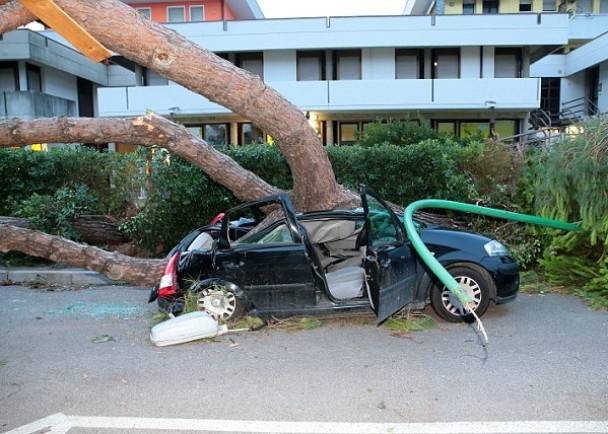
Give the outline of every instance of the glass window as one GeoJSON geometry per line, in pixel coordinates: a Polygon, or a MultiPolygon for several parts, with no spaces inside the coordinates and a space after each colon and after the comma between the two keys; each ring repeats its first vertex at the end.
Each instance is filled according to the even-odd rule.
{"type": "Polygon", "coordinates": [[[437,121],[436,124],[436,128],[438,133],[442,135],[456,135],[456,122],[452,121],[437,121]]]}
{"type": "Polygon", "coordinates": [[[592,0],[576,0],[576,13],[579,14],[583,14],[592,13],[592,0]]]}
{"type": "Polygon", "coordinates": [[[460,78],[460,54],[459,49],[435,49],[432,54],[433,62],[433,78],[438,79],[447,79],[460,78]]]}
{"type": "Polygon", "coordinates": [[[475,14],[475,0],[465,0],[463,3],[463,15],[471,15],[475,14]]]}
{"type": "Polygon", "coordinates": [[[184,22],[185,20],[185,7],[183,6],[170,6],[168,7],[167,8],[167,20],[169,23],[180,22],[184,22]]]}
{"type": "Polygon", "coordinates": [[[144,18],[148,19],[149,21],[151,18],[151,8],[136,8],[137,12],[144,18]]]}
{"type": "Polygon", "coordinates": [[[350,123],[340,122],[339,128],[340,132],[339,131],[340,137],[340,145],[350,145],[354,144],[357,139],[359,130],[359,122],[350,123]]]}
{"type": "Polygon", "coordinates": [[[600,0],[600,11],[598,11],[602,14],[608,14],[608,0],[600,0]]]}
{"type": "Polygon", "coordinates": [[[517,133],[518,122],[515,120],[497,120],[495,123],[495,130],[498,137],[503,138],[510,137],[516,135],[517,133]]]}
{"type": "Polygon", "coordinates": [[[230,211],[225,217],[229,223],[227,236],[231,246],[246,244],[272,244],[276,243],[285,244],[291,244],[295,242],[289,229],[285,223],[286,216],[282,204],[277,201],[269,201],[258,204],[251,205],[235,210],[230,211]],[[276,216],[276,221],[267,219],[266,212],[271,208],[276,216]]]}
{"type": "Polygon", "coordinates": [[[166,78],[155,72],[146,68],[143,68],[143,72],[144,86],[157,86],[168,85],[168,81],[166,78]]]}
{"type": "Polygon", "coordinates": [[[294,241],[289,230],[285,224],[281,224],[269,232],[262,231],[248,234],[239,239],[235,244],[273,244],[278,243],[282,244],[289,243],[293,243],[294,241]]]}
{"type": "Polygon", "coordinates": [[[368,233],[373,247],[385,245],[389,244],[393,244],[403,239],[401,230],[396,225],[392,215],[386,207],[373,196],[365,194],[368,209],[367,215],[368,233]]]}
{"type": "Polygon", "coordinates": [[[205,6],[202,5],[198,6],[190,6],[190,21],[197,22],[204,21],[204,7],[205,6]]]}
{"type": "Polygon", "coordinates": [[[460,123],[460,138],[475,137],[480,136],[485,138],[489,137],[489,122],[473,121],[464,121],[460,123]]]}
{"type": "Polygon", "coordinates": [[[520,0],[519,7],[519,11],[522,12],[531,12],[532,10],[532,0],[520,0]]]}
{"type": "Polygon", "coordinates": [[[361,80],[361,50],[340,50],[334,52],[334,80],[361,80]]]}
{"type": "Polygon", "coordinates": [[[556,0],[543,0],[543,11],[556,11],[556,0]]]}
{"type": "Polygon", "coordinates": [[[326,79],[325,70],[325,51],[297,51],[297,81],[318,81],[326,79]]]}
{"type": "Polygon", "coordinates": [[[396,79],[417,79],[422,78],[422,70],[423,61],[422,63],[423,56],[421,50],[396,49],[395,53],[396,57],[396,79]]]}
{"type": "Polygon", "coordinates": [[[18,82],[18,74],[17,63],[0,63],[0,91],[15,91],[19,89],[18,82]]]}
{"type": "Polygon", "coordinates": [[[495,48],[495,78],[517,78],[521,77],[521,49],[505,48],[495,48]]]}
{"type": "Polygon", "coordinates": [[[28,90],[33,91],[42,92],[42,86],[41,71],[39,67],[34,65],[28,64],[26,66],[27,78],[28,90]]]}
{"type": "Polygon", "coordinates": [[[236,66],[246,70],[256,75],[263,79],[263,52],[252,52],[248,53],[237,53],[236,66]]]}
{"type": "Polygon", "coordinates": [[[239,145],[256,144],[261,144],[265,143],[264,134],[262,130],[256,127],[251,123],[239,123],[240,130],[239,139],[239,145]]]}
{"type": "Polygon", "coordinates": [[[230,131],[229,124],[225,123],[221,123],[217,124],[204,124],[204,140],[209,144],[215,146],[219,146],[226,145],[230,143],[230,131]]]}
{"type": "Polygon", "coordinates": [[[483,0],[483,14],[498,14],[498,0],[483,0]]]}
{"type": "Polygon", "coordinates": [[[192,134],[201,139],[203,138],[203,128],[202,126],[198,126],[186,125],[186,129],[192,134]]]}

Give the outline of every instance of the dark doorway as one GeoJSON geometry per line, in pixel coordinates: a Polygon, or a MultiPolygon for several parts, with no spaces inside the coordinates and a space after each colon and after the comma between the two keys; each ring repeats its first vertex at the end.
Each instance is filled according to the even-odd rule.
{"type": "Polygon", "coordinates": [[[561,79],[554,77],[541,78],[541,102],[540,100],[541,109],[548,113],[553,121],[559,119],[560,105],[560,87],[561,79]]]}
{"type": "Polygon", "coordinates": [[[78,77],[77,80],[78,102],[79,112],[79,117],[94,117],[94,105],[93,84],[91,81],[78,77]]]}
{"type": "Polygon", "coordinates": [[[598,103],[599,83],[599,64],[597,66],[587,69],[585,73],[585,82],[586,96],[590,104],[587,105],[587,114],[592,115],[596,114],[596,108],[598,103]]]}

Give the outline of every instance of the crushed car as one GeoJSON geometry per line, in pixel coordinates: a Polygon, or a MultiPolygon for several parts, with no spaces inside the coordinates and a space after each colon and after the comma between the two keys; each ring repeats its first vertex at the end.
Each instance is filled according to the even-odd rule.
{"type": "MultiPolygon", "coordinates": [[[[467,313],[458,299],[439,282],[420,260],[407,237],[402,221],[383,200],[368,187],[361,186],[362,208],[296,213],[287,195],[276,195],[238,206],[219,215],[212,223],[189,234],[170,252],[170,259],[159,285],[152,289],[149,302],[157,300],[160,310],[174,315],[183,312],[186,293],[196,297],[196,307],[221,321],[235,320],[246,314],[268,317],[343,312],[373,309],[380,323],[402,308],[423,309],[429,302],[437,314],[446,321],[461,322],[467,313]]],[[[506,247],[499,242],[479,234],[419,224],[418,228],[421,238],[434,255],[448,270],[473,299],[475,313],[482,317],[491,303],[500,304],[513,300],[519,291],[519,266],[506,247]]]]}

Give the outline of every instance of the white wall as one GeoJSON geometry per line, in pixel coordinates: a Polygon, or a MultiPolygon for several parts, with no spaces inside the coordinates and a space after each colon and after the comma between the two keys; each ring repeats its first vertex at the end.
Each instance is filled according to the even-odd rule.
{"type": "Polygon", "coordinates": [[[560,104],[563,105],[563,103],[578,98],[585,96],[585,72],[581,71],[573,75],[561,79],[560,96],[560,104]]]}
{"type": "Polygon", "coordinates": [[[566,68],[566,55],[562,54],[555,54],[553,55],[548,55],[533,63],[530,67],[530,77],[561,77],[565,76],[566,68]]]}
{"type": "Polygon", "coordinates": [[[598,93],[598,105],[600,112],[608,112],[608,61],[604,61],[598,66],[600,67],[599,74],[600,90],[598,93]]]}
{"type": "Polygon", "coordinates": [[[108,65],[108,86],[112,87],[117,86],[135,86],[136,84],[135,72],[129,70],[121,66],[117,65],[108,65]]]}
{"type": "Polygon", "coordinates": [[[362,79],[366,80],[389,79],[395,79],[395,48],[364,48],[362,51],[362,79]]]}
{"type": "Polygon", "coordinates": [[[264,81],[296,81],[297,75],[297,57],[296,50],[279,50],[275,51],[264,51],[263,55],[264,63],[264,81]]]}
{"type": "Polygon", "coordinates": [[[483,68],[482,66],[483,74],[483,78],[494,78],[495,69],[494,58],[494,51],[495,53],[494,47],[490,46],[483,46],[483,68]]]}
{"type": "Polygon", "coordinates": [[[461,47],[461,78],[480,78],[480,47],[461,47]]]}

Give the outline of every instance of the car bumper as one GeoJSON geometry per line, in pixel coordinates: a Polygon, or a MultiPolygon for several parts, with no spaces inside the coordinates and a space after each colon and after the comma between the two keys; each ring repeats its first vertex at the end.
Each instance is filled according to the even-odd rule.
{"type": "Polygon", "coordinates": [[[495,300],[496,304],[503,304],[514,300],[517,296],[520,284],[520,271],[518,263],[510,257],[486,257],[481,261],[481,265],[489,271],[493,278],[496,286],[495,300]]]}
{"type": "Polygon", "coordinates": [[[159,306],[159,311],[169,314],[173,314],[177,315],[183,311],[183,300],[174,298],[159,297],[157,300],[158,308],[159,306]]]}

